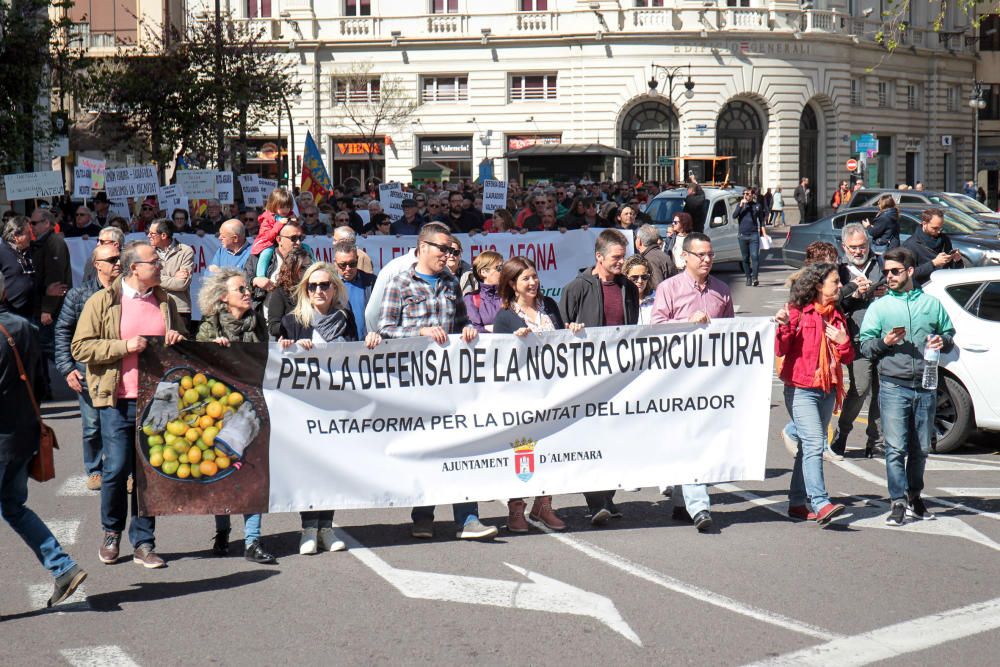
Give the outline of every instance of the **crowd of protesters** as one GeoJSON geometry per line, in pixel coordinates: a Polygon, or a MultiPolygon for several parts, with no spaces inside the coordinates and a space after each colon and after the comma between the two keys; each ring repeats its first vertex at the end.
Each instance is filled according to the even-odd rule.
{"type": "MultiPolygon", "coordinates": [[[[700,324],[736,316],[728,285],[711,274],[715,256],[710,237],[699,231],[687,209],[674,215],[665,240],[640,210],[659,186],[562,185],[522,190],[512,183],[508,208],[484,217],[478,191],[469,185],[451,191],[434,185],[408,190],[400,219],[390,220],[372,193],[335,193],[321,205],[280,188],[271,193],[262,211],[208,202],[201,217],[184,210],[162,211],[153,197],[142,202],[132,220],[114,219],[99,196],[67,221],[56,207],[37,207],[30,219],[15,215],[5,222],[0,250],[0,319],[29,363],[29,380],[41,397],[50,393],[43,355],[48,344],[56,368],[79,398],[83,431],[83,465],[90,489],[100,491],[103,535],[98,558],[107,565],[119,562],[121,537],[127,526],[135,562],[151,569],[165,565],[155,549],[155,517],[138,516],[134,487],[138,357],[151,337],[163,337],[168,346],[186,338],[209,344],[277,342],[282,348],[310,349],[317,342],[362,341],[372,349],[383,340],[423,336],[442,344],[453,334],[467,342],[500,332],[520,336],[564,329],[578,335],[587,328],[685,321],[700,324]],[[602,228],[595,241],[594,262],[562,289],[559,303],[544,295],[532,260],[486,251],[465,263],[457,233],[580,229],[602,228]],[[357,241],[358,235],[415,234],[415,248],[376,271],[357,241]],[[176,238],[181,233],[215,234],[221,240],[199,294],[191,294],[192,249],[176,238]],[[97,238],[82,285],[72,288],[68,254],[63,235],[97,238]],[[334,236],[334,263],[317,262],[306,240],[317,233],[334,236]],[[124,242],[126,232],[145,232],[148,241],[124,242]],[[195,300],[202,310],[200,324],[190,319],[195,300]]],[[[930,443],[934,393],[921,388],[915,358],[926,342],[948,349],[954,330],[939,304],[917,287],[923,271],[945,267],[939,211],[925,214],[925,234],[942,252],[926,259],[893,244],[892,221],[876,218],[872,229],[850,224],[843,231],[844,263],[837,264],[838,249],[814,248],[817,258],[792,278],[788,302],[777,314],[776,348],[791,422],[782,433],[794,456],[788,516],[826,526],[845,508],[828,498],[823,479],[827,426],[835,409],[854,416],[872,396],[881,407],[892,509],[890,524],[933,518],[920,499],[923,465],[930,443]],[[920,324],[903,332],[893,327],[893,309],[920,307],[920,324]]],[[[27,442],[38,434],[20,410],[17,424],[0,434],[0,473],[3,477],[4,514],[57,580],[51,604],[66,599],[86,575],[25,506],[27,442]]],[[[663,492],[673,497],[675,517],[706,533],[713,527],[707,485],[688,484],[663,492]]],[[[779,191],[746,191],[736,216],[749,237],[784,213],[779,191]]],[[[523,498],[509,499],[506,529],[517,534],[529,531],[529,518],[553,530],[566,529],[549,496],[541,496],[528,508],[523,498]]],[[[345,549],[332,531],[332,510],[301,513],[300,554],[345,549]]],[[[475,501],[452,506],[458,539],[492,539],[499,528],[481,522],[475,501]]],[[[244,516],[244,556],[254,563],[276,563],[263,543],[261,515],[244,516]]],[[[584,493],[593,526],[623,517],[611,489],[584,493]]],[[[434,535],[434,506],[413,508],[411,536],[423,540],[434,535]]],[[[0,383],[4,402],[23,392],[4,346],[0,383]]],[[[213,552],[221,557],[229,553],[231,521],[216,516],[213,552]]],[[[758,251],[748,239],[745,250],[747,285],[758,282],[758,251]]],[[[841,418],[832,451],[842,457],[853,418],[841,418]]],[[[868,454],[883,446],[874,418],[868,430],[868,454]]],[[[691,184],[685,208],[699,206],[700,187],[691,184]]]]}

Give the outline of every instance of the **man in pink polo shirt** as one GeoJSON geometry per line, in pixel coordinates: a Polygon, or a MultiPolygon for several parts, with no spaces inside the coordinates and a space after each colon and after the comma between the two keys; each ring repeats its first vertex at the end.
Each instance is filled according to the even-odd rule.
{"type": "MultiPolygon", "coordinates": [[[[683,243],[684,271],[664,281],[657,287],[651,317],[652,324],[681,321],[706,324],[713,318],[733,318],[735,314],[729,287],[722,281],[710,275],[714,259],[711,240],[706,234],[694,232],[686,236],[683,243]]],[[[675,506],[673,512],[674,519],[691,519],[699,532],[708,532],[712,526],[709,495],[705,484],[687,484],[673,490],[674,503],[682,498],[686,507],[675,506]]]]}
{"type": "MultiPolygon", "coordinates": [[[[89,298],[80,316],[72,343],[72,357],[86,365],[86,382],[94,407],[99,410],[103,450],[101,498],[101,516],[104,535],[98,556],[104,564],[112,564],[118,561],[121,534],[125,527],[129,502],[127,479],[135,467],[136,402],[139,382],[138,356],[147,347],[147,336],[162,336],[168,346],[183,339],[187,332],[174,303],[160,286],[161,262],[154,248],[144,241],[126,245],[121,254],[121,277],[89,298]]],[[[162,568],[165,563],[155,552],[155,518],[137,516],[137,498],[132,493],[129,538],[134,550],[133,562],[148,568],[162,568]]]]}

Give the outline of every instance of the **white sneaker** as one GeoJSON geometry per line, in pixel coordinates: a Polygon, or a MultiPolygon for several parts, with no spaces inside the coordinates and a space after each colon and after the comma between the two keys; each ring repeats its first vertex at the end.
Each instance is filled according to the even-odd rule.
{"type": "Polygon", "coordinates": [[[318,550],[333,552],[346,550],[346,544],[342,541],[336,538],[332,528],[321,528],[318,532],[318,550]]]}
{"type": "Polygon", "coordinates": [[[318,549],[318,544],[317,529],[313,528],[309,528],[304,530],[303,528],[300,540],[299,551],[300,555],[307,555],[316,554],[318,549]]]}
{"type": "Polygon", "coordinates": [[[460,539],[489,539],[495,537],[498,533],[497,527],[484,525],[479,521],[474,519],[466,522],[456,536],[460,539]]]}

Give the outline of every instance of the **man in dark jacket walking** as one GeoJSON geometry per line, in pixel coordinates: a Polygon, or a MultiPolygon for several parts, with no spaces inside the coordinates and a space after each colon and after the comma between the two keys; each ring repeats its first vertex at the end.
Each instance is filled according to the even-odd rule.
{"type": "MultiPolygon", "coordinates": [[[[601,232],[595,243],[595,266],[589,270],[585,269],[563,289],[559,308],[562,321],[583,323],[587,327],[632,325],[638,323],[639,311],[639,289],[623,275],[624,260],[628,243],[626,238],[619,230],[609,229],[601,232]]],[[[584,494],[591,513],[591,524],[597,526],[604,525],[610,517],[619,518],[623,515],[613,501],[614,490],[589,492],[584,494]]]]}
{"type": "Polygon", "coordinates": [[[944,215],[940,208],[930,208],[921,213],[921,227],[914,230],[914,233],[901,245],[911,251],[916,256],[917,264],[913,276],[914,283],[918,288],[928,281],[932,272],[941,269],[963,268],[963,262],[959,251],[953,249],[951,241],[947,234],[943,232],[944,215]]]}
{"type": "Polygon", "coordinates": [[[662,250],[662,241],[659,235],[659,231],[655,226],[648,224],[640,227],[635,235],[635,245],[638,252],[650,265],[652,272],[652,283],[649,288],[654,291],[658,284],[676,273],[676,265],[673,259],[662,250]]]}
{"type": "Polygon", "coordinates": [[[0,503],[3,517],[34,553],[55,579],[54,591],[46,606],[50,607],[68,598],[88,575],[63,549],[48,527],[26,504],[28,493],[27,479],[29,462],[38,449],[40,429],[25,381],[21,378],[15,354],[20,358],[32,391],[37,395],[44,390],[42,375],[43,358],[28,320],[11,313],[4,302],[6,289],[4,276],[0,273],[0,324],[6,331],[0,333],[0,403],[4,408],[0,413],[0,503]]]}
{"type": "Polygon", "coordinates": [[[793,197],[797,204],[800,214],[800,224],[812,221],[811,212],[813,205],[814,194],[810,186],[809,178],[803,177],[793,193],[793,197]]]}
{"type": "Polygon", "coordinates": [[[73,359],[70,348],[77,323],[86,301],[99,290],[108,287],[121,273],[119,248],[113,244],[97,245],[92,254],[92,262],[96,271],[95,278],[71,289],[67,295],[55,326],[55,365],[60,374],[64,376],[69,387],[78,394],[82,426],[83,448],[83,461],[89,490],[100,490],[102,473],[102,444],[99,413],[92,403],[86,384],[86,366],[73,359]]]}

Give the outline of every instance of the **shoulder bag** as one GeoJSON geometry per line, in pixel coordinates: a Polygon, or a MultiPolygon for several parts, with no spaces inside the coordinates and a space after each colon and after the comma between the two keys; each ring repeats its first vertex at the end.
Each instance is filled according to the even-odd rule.
{"type": "Polygon", "coordinates": [[[28,473],[31,478],[39,482],[45,482],[55,478],[54,459],[54,449],[58,449],[58,442],[54,431],[42,421],[40,410],[14,340],[10,333],[4,326],[0,324],[0,329],[11,348],[17,365],[19,375],[26,388],[40,428],[38,451],[32,458],[28,467],[28,473]]]}

